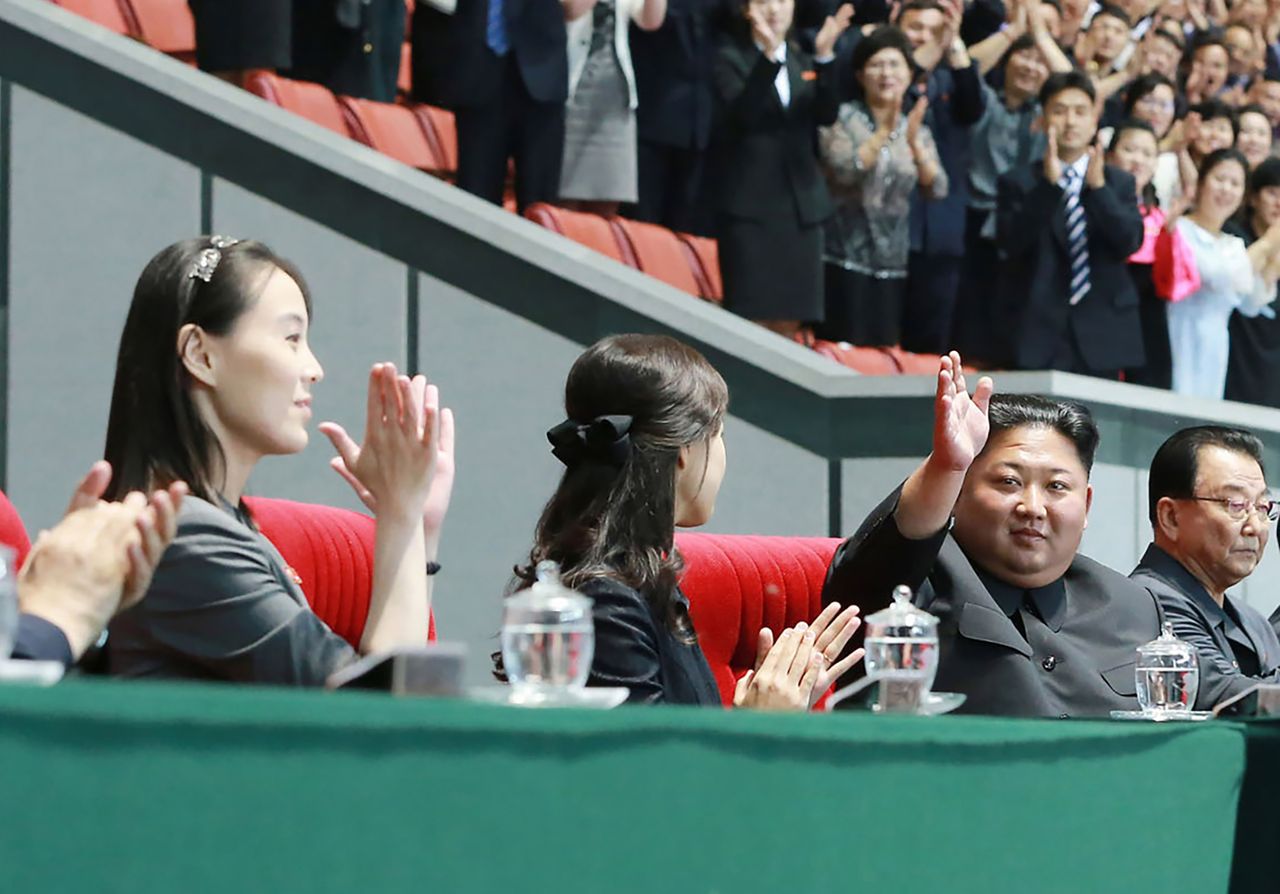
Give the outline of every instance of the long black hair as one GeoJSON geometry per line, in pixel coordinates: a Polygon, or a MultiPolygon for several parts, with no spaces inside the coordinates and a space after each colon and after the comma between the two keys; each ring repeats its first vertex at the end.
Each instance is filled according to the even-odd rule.
{"type": "Polygon", "coordinates": [[[726,384],[718,373],[697,350],[669,336],[631,334],[607,337],[586,350],[572,366],[565,388],[565,407],[569,422],[583,427],[605,417],[630,417],[629,429],[617,441],[564,457],[567,467],[556,490],[541,514],[528,564],[516,569],[516,587],[532,584],[538,563],[550,559],[560,564],[562,581],[573,588],[590,579],[613,578],[644,594],[657,615],[676,633],[691,637],[686,616],[675,609],[674,597],[682,565],[674,543],[677,461],[681,447],[707,442],[720,431],[729,398],[726,384]]]}
{"type": "Polygon", "coordinates": [[[310,316],[311,300],[307,286],[295,266],[255,240],[235,242],[204,236],[175,243],[160,251],[147,265],[138,280],[120,341],[104,453],[114,472],[107,498],[116,500],[129,491],[157,489],[179,480],[187,482],[192,494],[216,503],[225,462],[221,447],[190,396],[190,376],[180,359],[179,332],[186,324],[194,324],[210,335],[226,335],[256,301],[272,272],[280,269],[297,283],[310,316]],[[208,281],[195,274],[199,269],[210,275],[208,281]]]}

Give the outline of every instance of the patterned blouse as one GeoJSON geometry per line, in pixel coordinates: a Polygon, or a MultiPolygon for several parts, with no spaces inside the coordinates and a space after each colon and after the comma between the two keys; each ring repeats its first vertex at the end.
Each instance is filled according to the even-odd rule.
{"type": "MultiPolygon", "coordinates": [[[[871,168],[859,169],[856,159],[859,147],[875,133],[875,123],[866,105],[859,100],[843,104],[834,124],[819,130],[819,148],[828,184],[838,209],[826,225],[825,260],[853,271],[880,278],[905,278],[909,248],[909,212],[911,195],[918,183],[917,170],[905,133],[906,115],[900,117],[899,129],[893,131],[871,168]]],[[[938,174],[929,188],[921,191],[927,199],[940,199],[946,196],[949,185],[930,130],[922,125],[919,141],[938,174]]]]}

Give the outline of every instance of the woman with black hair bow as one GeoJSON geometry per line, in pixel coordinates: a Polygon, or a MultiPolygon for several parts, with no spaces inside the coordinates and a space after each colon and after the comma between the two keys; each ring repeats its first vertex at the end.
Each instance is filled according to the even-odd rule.
{"type": "MultiPolygon", "coordinates": [[[[701,525],[711,517],[726,465],[722,425],[729,398],[724,380],[697,351],[667,336],[621,335],[600,340],[577,359],[566,382],[566,420],[547,433],[555,454],[567,469],[540,518],[528,564],[516,569],[518,587],[532,585],[537,564],[548,559],[559,563],[562,581],[594,601],[595,645],[589,685],[629,687],[632,702],[720,705],[716,683],[701,651],[679,583],[683,563],[674,544],[675,528],[701,525]]],[[[761,630],[756,668],[738,683],[735,706],[801,710],[862,657],[861,649],[839,658],[860,623],[857,606],[830,605],[813,623],[784,631],[775,642],[771,631],[761,630]]]]}

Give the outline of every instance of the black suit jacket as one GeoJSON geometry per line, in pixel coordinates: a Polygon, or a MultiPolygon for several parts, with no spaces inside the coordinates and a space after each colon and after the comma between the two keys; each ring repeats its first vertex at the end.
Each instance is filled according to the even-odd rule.
{"type": "MultiPolygon", "coordinates": [[[[418,4],[413,17],[412,43],[414,95],[421,101],[452,109],[484,105],[495,100],[500,92],[505,61],[494,55],[487,45],[487,23],[489,0],[458,0],[455,12],[447,16],[425,3],[418,4]]],[[[502,0],[509,44],[528,92],[538,102],[563,103],[568,97],[567,37],[560,0],[502,0]]]]}
{"type": "Polygon", "coordinates": [[[749,38],[730,39],[720,47],[715,70],[719,122],[712,175],[716,178],[717,209],[720,213],[741,218],[763,220],[790,209],[805,226],[822,223],[834,210],[818,164],[815,127],[834,123],[838,109],[838,97],[828,64],[815,66],[811,57],[793,45],[788,46],[786,62],[791,94],[789,105],[784,109],[773,86],[780,65],[766,58],[749,38]]]}
{"type": "Polygon", "coordinates": [[[1017,367],[1029,369],[1048,368],[1069,326],[1074,332],[1081,356],[1092,369],[1105,370],[1138,367],[1145,362],[1137,293],[1127,268],[1127,260],[1143,243],[1143,224],[1137,205],[1133,177],[1117,169],[1106,167],[1104,188],[1082,187],[1081,200],[1087,226],[1091,289],[1075,307],[1069,305],[1069,258],[1065,222],[1063,189],[1045,178],[1041,162],[1031,166],[1006,173],[998,182],[997,210],[998,246],[1002,257],[999,302],[1010,325],[1011,355],[1017,367]]]}
{"type": "Polygon", "coordinates": [[[1135,677],[1136,647],[1158,636],[1161,614],[1152,595],[1117,572],[1079,555],[1063,577],[1063,598],[1042,617],[1026,616],[1026,639],[997,603],[947,529],[926,540],[913,541],[901,536],[894,520],[900,489],[883,501],[834,555],[824,590],[824,602],[857,603],[865,616],[889,604],[894,586],[904,583],[913,589],[915,603],[939,618],[939,665],[934,689],[966,694],[962,712],[1016,716],[1107,716],[1110,711],[1137,709],[1135,677]]]}
{"type": "Polygon", "coordinates": [[[644,141],[681,148],[704,149],[709,145],[714,113],[713,75],[717,44],[717,21],[722,0],[669,0],[666,16],[660,28],[649,32],[632,24],[630,32],[630,49],[637,86],[639,105],[637,111],[638,137],[644,141]]]}
{"type": "Polygon", "coordinates": [[[1129,577],[1143,586],[1157,598],[1167,620],[1172,622],[1174,634],[1197,649],[1200,672],[1196,709],[1207,710],[1260,682],[1280,683],[1280,638],[1258,611],[1228,593],[1225,598],[1241,624],[1228,630],[1227,616],[1198,581],[1173,557],[1152,543],[1129,577]],[[1232,644],[1255,654],[1259,670],[1259,676],[1247,676],[1240,670],[1232,644]]]}

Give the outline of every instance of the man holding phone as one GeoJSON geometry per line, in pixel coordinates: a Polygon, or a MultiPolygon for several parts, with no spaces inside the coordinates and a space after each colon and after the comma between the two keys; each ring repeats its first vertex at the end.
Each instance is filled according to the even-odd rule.
{"type": "Polygon", "coordinates": [[[1047,147],[1043,161],[1009,172],[999,179],[997,190],[997,240],[1002,260],[998,302],[1011,343],[1007,352],[1019,369],[1053,369],[1115,379],[1123,368],[1141,366],[1145,361],[1137,294],[1127,268],[1127,260],[1143,243],[1143,228],[1132,176],[1104,164],[1102,148],[1097,144],[1098,108],[1096,91],[1090,78],[1077,70],[1050,75],[1040,93],[1047,147]]]}

